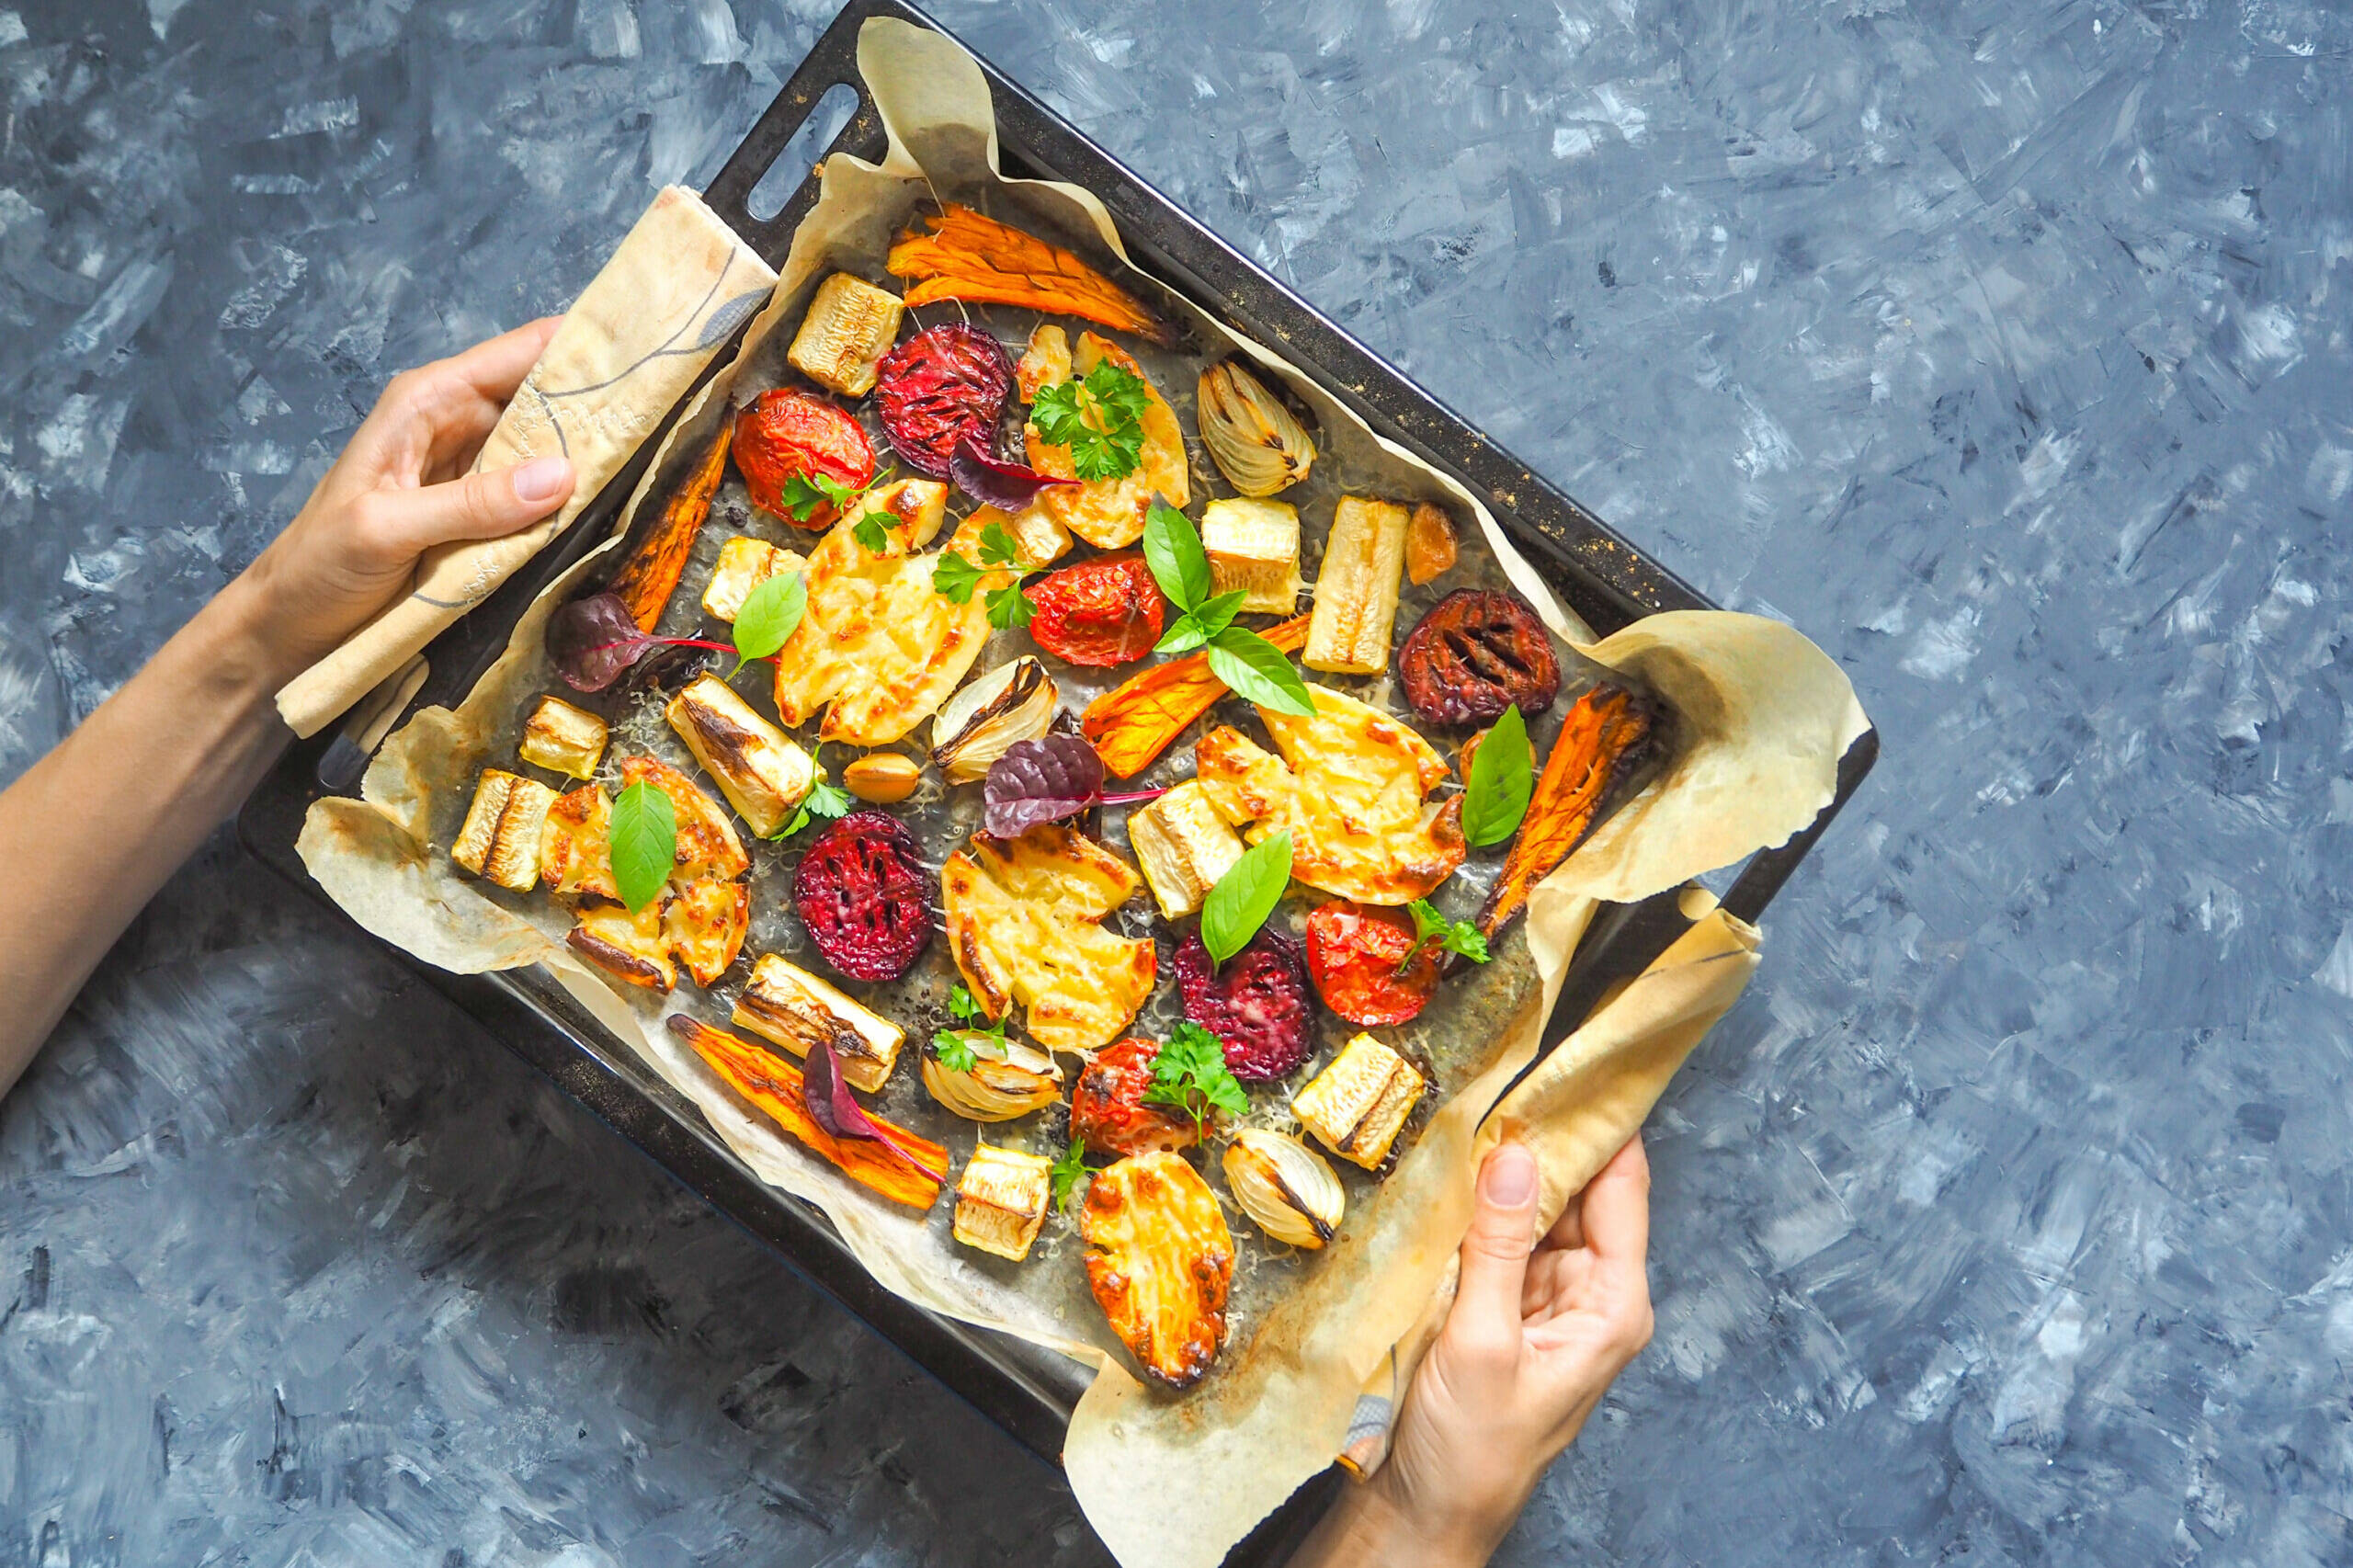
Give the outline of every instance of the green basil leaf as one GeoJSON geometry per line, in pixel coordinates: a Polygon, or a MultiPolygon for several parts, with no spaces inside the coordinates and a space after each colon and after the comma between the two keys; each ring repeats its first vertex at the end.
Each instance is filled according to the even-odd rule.
{"type": "Polygon", "coordinates": [[[611,809],[608,835],[609,854],[616,886],[625,906],[634,913],[658,897],[676,864],[676,836],[675,806],[668,796],[643,779],[625,787],[611,809]]]}
{"type": "Polygon", "coordinates": [[[1281,899],[1289,884],[1292,861],[1292,839],[1287,832],[1273,836],[1246,851],[1211,890],[1202,907],[1199,928],[1203,943],[1216,963],[1221,964],[1241,950],[1255,937],[1281,899]]]}
{"type": "Polygon", "coordinates": [[[769,578],[756,585],[745,600],[733,624],[733,642],[739,656],[737,672],[749,661],[777,654],[800,623],[806,607],[806,587],[801,574],[792,573],[769,578]]]}
{"type": "Polygon", "coordinates": [[[1248,597],[1246,590],[1235,590],[1209,599],[1188,613],[1207,635],[1213,638],[1232,625],[1243,601],[1248,597]]]}
{"type": "Polygon", "coordinates": [[[1243,628],[1229,626],[1210,640],[1208,653],[1211,672],[1233,692],[1247,700],[1290,715],[1312,718],[1318,711],[1304,679],[1287,654],[1262,637],[1243,628]]]}
{"type": "Polygon", "coordinates": [[[1475,750],[1461,817],[1466,840],[1474,846],[1488,846],[1506,840],[1516,832],[1527,812],[1533,786],[1532,753],[1522,716],[1514,703],[1495,724],[1475,750]]]}
{"type": "Polygon", "coordinates": [[[1165,654],[1177,654],[1190,652],[1205,645],[1210,636],[1188,611],[1171,623],[1153,651],[1165,654]]]}
{"type": "Polygon", "coordinates": [[[1149,510],[1143,536],[1143,551],[1148,567],[1164,594],[1182,610],[1189,613],[1209,598],[1213,586],[1212,571],[1196,528],[1182,513],[1155,499],[1149,510]]]}

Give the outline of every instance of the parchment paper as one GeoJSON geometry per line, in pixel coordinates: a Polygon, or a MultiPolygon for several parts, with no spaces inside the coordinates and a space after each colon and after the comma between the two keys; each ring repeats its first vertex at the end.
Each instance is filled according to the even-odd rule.
{"type": "MultiPolygon", "coordinates": [[[[1214,1563],[1259,1517],[1339,1451],[1359,1390],[1428,1308],[1461,1234],[1482,1122],[1498,1090],[1528,1062],[1595,903],[1576,888],[1586,856],[1577,856],[1532,900],[1525,955],[1536,972],[1510,1017],[1495,1019],[1487,1064],[1449,1097],[1296,1290],[1244,1324],[1211,1379],[1183,1398],[1149,1393],[1099,1346],[1100,1324],[1057,1318],[1000,1272],[939,1244],[919,1217],[882,1201],[786,1141],[654,1023],[664,1008],[620,994],[560,945],[567,918],[544,899],[505,904],[450,864],[446,848],[481,767],[509,756],[522,706],[548,681],[540,641],[545,617],[597,562],[592,555],[518,622],[507,653],[455,712],[428,709],[391,738],[366,778],[363,801],[321,801],[300,841],[306,866],[360,924],[429,960],[464,972],[541,962],[615,1034],[699,1107],[718,1134],[763,1180],[823,1208],[877,1279],[920,1305],[1066,1351],[1103,1369],[1073,1421],[1064,1461],[1089,1519],[1130,1568],[1214,1563]],[[1185,1486],[1136,1484],[1154,1474],[1186,1476],[1185,1486]]],[[[1645,895],[1788,837],[1831,799],[1837,756],[1863,724],[1836,666],[1789,628],[1746,617],[1688,617],[1645,641],[1597,642],[1563,610],[1473,497],[1373,433],[1269,349],[1237,338],[1139,272],[1123,278],[1207,342],[1226,344],[1282,378],[1322,418],[1325,450],[1401,499],[1438,499],[1474,517],[1495,560],[1562,635],[1606,664],[1624,658],[1696,712],[1679,762],[1633,803],[1649,825],[1609,862],[1611,897],[1645,895]]],[[[987,89],[976,64],[949,40],[904,23],[876,18],[860,34],[860,66],[892,140],[881,166],[836,154],[824,165],[819,203],[797,233],[770,304],[753,324],[742,353],[687,411],[656,459],[630,511],[665,493],[724,415],[773,334],[789,335],[817,279],[836,267],[869,269],[918,203],[938,190],[1123,248],[1101,203],[1074,187],[1000,179],[987,89]]],[[[1598,1036],[1574,1093],[1592,1096],[1572,1142],[1614,1148],[1639,1121],[1651,1098],[1616,1085],[1645,1083],[1659,1062],[1620,1036],[1598,1036]]],[[[780,890],[755,886],[755,909],[778,901],[780,890]]],[[[1033,1256],[1030,1269],[1074,1262],[1033,1256]]]]}

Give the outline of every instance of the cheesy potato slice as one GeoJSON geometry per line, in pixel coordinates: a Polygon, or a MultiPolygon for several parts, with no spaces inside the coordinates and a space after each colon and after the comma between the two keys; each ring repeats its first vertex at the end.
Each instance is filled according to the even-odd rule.
{"type": "Polygon", "coordinates": [[[945,517],[947,486],[929,481],[904,481],[869,494],[857,513],[835,523],[811,552],[803,576],[808,597],[803,618],[777,656],[774,693],[783,727],[796,728],[824,709],[819,740],[872,747],[898,741],[935,712],[966,675],[990,635],[983,587],[961,606],[935,590],[932,580],[938,556],[917,553],[937,533],[945,517]],[[871,553],[854,536],[858,521],[870,514],[885,517],[886,549],[871,553]]]}
{"type": "MultiPolygon", "coordinates": [[[[1084,332],[1066,368],[1047,356],[1032,367],[1036,383],[1024,380],[1033,402],[1036,389],[1086,374],[1106,359],[1144,381],[1149,400],[1141,419],[1143,436],[1140,467],[1123,478],[1091,481],[1043,490],[1030,509],[1102,550],[1121,548],[1140,540],[1155,494],[1179,511],[1189,503],[1189,483],[1183,431],[1175,412],[1144,375],[1139,363],[1121,347],[1093,332],[1084,332]]],[[[1027,426],[1024,440],[1032,469],[1055,478],[1074,478],[1076,473],[1068,447],[1048,443],[1034,426],[1027,426]]]]}
{"type": "Polygon", "coordinates": [[[1100,922],[1142,886],[1136,871],[1112,851],[1064,824],[1044,824],[1012,841],[978,836],[948,858],[940,872],[947,932],[958,969],[991,1019],[1002,1017],[1017,1004],[1027,1006],[1028,1032],[1048,1050],[1089,1051],[1114,1040],[1151,993],[1157,970],[1152,939],[1130,939],[1102,928],[1100,922]]]}
{"type": "Polygon", "coordinates": [[[1234,1257],[1233,1238],[1213,1193],[1181,1154],[1159,1151],[1123,1159],[1093,1176],[1082,1206],[1079,1230],[1091,1249],[1085,1262],[1090,1287],[1114,1331],[1149,1377],[1171,1389],[1186,1389],[1204,1377],[1222,1346],[1227,1330],[1226,1310],[1234,1257]]]}
{"type": "Polygon", "coordinates": [[[682,771],[651,757],[631,756],[620,763],[624,787],[644,780],[671,800],[676,823],[676,850],[671,882],[679,884],[704,878],[731,879],[747,871],[751,862],[724,811],[682,771]]]}
{"type": "Polygon", "coordinates": [[[1461,866],[1468,849],[1460,826],[1461,797],[1428,805],[1424,799],[1450,771],[1429,744],[1400,721],[1327,687],[1310,685],[1318,714],[1307,719],[1260,707],[1258,711],[1281,755],[1277,758],[1231,727],[1220,727],[1196,744],[1197,775],[1216,808],[1254,844],[1287,830],[1293,843],[1293,877],[1316,888],[1364,903],[1399,906],[1427,896],[1461,866]]]}

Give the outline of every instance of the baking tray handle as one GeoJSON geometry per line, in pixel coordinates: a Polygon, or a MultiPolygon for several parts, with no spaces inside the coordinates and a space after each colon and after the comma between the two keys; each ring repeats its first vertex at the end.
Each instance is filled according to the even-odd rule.
{"type": "Polygon", "coordinates": [[[867,140],[881,131],[879,114],[856,67],[857,28],[836,23],[824,33],[703,193],[706,203],[773,266],[781,269],[795,231],[817,199],[817,182],[797,177],[791,181],[792,195],[779,210],[763,219],[754,214],[750,199],[768,173],[788,152],[824,98],[837,86],[856,95],[856,105],[846,123],[828,139],[825,153],[867,140]]]}

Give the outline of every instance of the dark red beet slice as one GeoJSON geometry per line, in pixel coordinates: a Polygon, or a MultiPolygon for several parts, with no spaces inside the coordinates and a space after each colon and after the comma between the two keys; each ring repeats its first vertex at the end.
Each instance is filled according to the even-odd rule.
{"type": "Polygon", "coordinates": [[[1428,722],[1461,724],[1492,722],[1515,702],[1529,720],[1550,709],[1562,681],[1558,660],[1543,626],[1533,611],[1514,594],[1487,589],[1462,589],[1448,595],[1418,622],[1399,648],[1398,665],[1404,695],[1416,714],[1428,722]]]}
{"type": "Polygon", "coordinates": [[[828,964],[846,977],[864,981],[890,981],[907,972],[932,937],[933,875],[923,866],[916,840],[900,822],[882,812],[863,811],[845,815],[819,835],[803,857],[794,875],[792,900],[818,950],[828,964]]]}
{"type": "Polygon", "coordinates": [[[1245,949],[1214,971],[1198,932],[1189,933],[1176,953],[1175,964],[1186,1017],[1222,1039],[1229,1069],[1245,1082],[1267,1082],[1290,1074],[1312,1051],[1308,981],[1297,943],[1286,934],[1264,927],[1245,949]]]}
{"type": "Polygon", "coordinates": [[[926,329],[894,348],[880,364],[874,395],[881,422],[893,449],[908,467],[938,480],[949,478],[954,450],[969,436],[985,451],[993,451],[996,425],[1013,384],[1013,365],[1003,346],[990,334],[963,323],[950,323],[926,329]]]}

